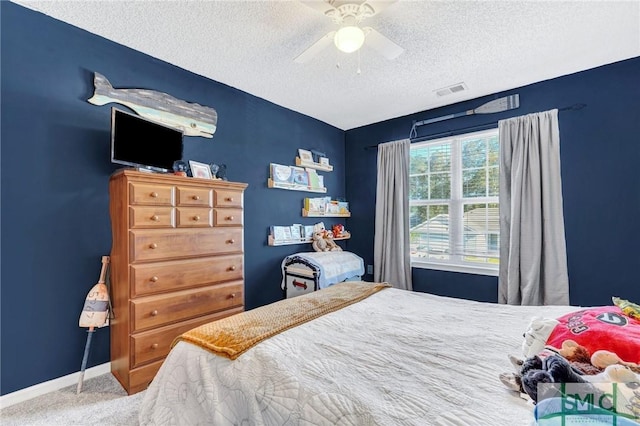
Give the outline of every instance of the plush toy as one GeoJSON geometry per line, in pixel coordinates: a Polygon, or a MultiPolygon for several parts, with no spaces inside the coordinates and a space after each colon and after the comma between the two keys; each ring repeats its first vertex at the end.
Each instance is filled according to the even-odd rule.
{"type": "Polygon", "coordinates": [[[337,237],[341,237],[344,231],[344,226],[341,224],[336,224],[332,226],[332,230],[334,238],[337,237]]]}
{"type": "Polygon", "coordinates": [[[632,318],[640,320],[640,305],[634,303],[627,300],[616,297],[612,297],[612,301],[615,305],[621,309],[624,314],[632,318]]]}
{"type": "Polygon", "coordinates": [[[558,354],[554,354],[545,358],[542,358],[536,355],[524,361],[521,372],[521,381],[523,390],[530,396],[534,403],[538,403],[538,385],[542,383],[581,383],[592,388],[592,393],[596,394],[600,393],[597,387],[588,381],[584,379],[584,376],[578,373],[565,358],[558,354]]]}
{"type": "Polygon", "coordinates": [[[330,249],[326,239],[324,237],[324,233],[320,231],[314,231],[312,237],[312,246],[314,250],[318,252],[322,252],[329,251],[330,249]]]}
{"type": "Polygon", "coordinates": [[[612,352],[603,350],[596,351],[593,355],[583,346],[572,340],[565,340],[560,349],[548,346],[538,354],[522,360],[514,356],[508,356],[517,373],[504,373],[500,375],[500,379],[509,389],[519,392],[524,399],[530,398],[535,403],[538,399],[538,383],[586,383],[593,384],[595,392],[599,392],[598,387],[603,383],[624,383],[628,389],[640,389],[640,370],[636,364],[623,361],[612,352]]]}
{"type": "Polygon", "coordinates": [[[530,322],[527,329],[524,334],[524,340],[522,346],[523,357],[527,358],[539,353],[544,349],[547,340],[550,334],[559,323],[556,319],[539,317],[533,317],[530,322]]]}
{"type": "Polygon", "coordinates": [[[329,251],[342,251],[342,248],[338,245],[337,245],[333,239],[332,233],[330,232],[325,232],[324,237],[324,239],[326,243],[329,248],[329,251]]]}
{"type": "Polygon", "coordinates": [[[598,350],[592,354],[590,361],[594,366],[604,369],[610,366],[621,365],[636,373],[640,374],[640,365],[632,362],[627,362],[623,360],[616,354],[610,351],[604,350],[598,350]]]}

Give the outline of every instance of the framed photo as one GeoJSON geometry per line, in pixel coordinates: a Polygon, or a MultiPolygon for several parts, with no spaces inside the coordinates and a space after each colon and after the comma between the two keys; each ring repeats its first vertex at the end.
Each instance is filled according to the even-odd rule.
{"type": "Polygon", "coordinates": [[[319,164],[326,166],[329,166],[329,159],[326,157],[320,157],[319,160],[319,164]]]}
{"type": "Polygon", "coordinates": [[[196,178],[207,179],[212,179],[211,169],[210,169],[209,165],[195,161],[189,160],[189,164],[191,169],[192,177],[196,178]]]}
{"type": "Polygon", "coordinates": [[[302,162],[313,163],[313,156],[311,152],[311,151],[306,150],[302,149],[298,149],[300,159],[302,162]]]}

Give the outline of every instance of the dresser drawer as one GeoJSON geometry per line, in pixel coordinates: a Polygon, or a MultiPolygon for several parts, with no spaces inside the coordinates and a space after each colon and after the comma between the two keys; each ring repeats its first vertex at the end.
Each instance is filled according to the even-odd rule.
{"type": "Polygon", "coordinates": [[[171,228],[175,227],[174,212],[174,208],[170,207],[161,207],[133,206],[129,208],[130,228],[171,228]]]}
{"type": "Polygon", "coordinates": [[[148,261],[201,256],[230,253],[241,253],[243,249],[243,228],[218,227],[220,228],[198,229],[148,230],[130,230],[131,258],[132,262],[148,261]]]}
{"type": "Polygon", "coordinates": [[[174,206],[174,187],[169,185],[160,185],[135,182],[129,183],[129,190],[130,198],[129,203],[135,205],[159,205],[174,206]]]}
{"type": "Polygon", "coordinates": [[[149,385],[162,365],[164,360],[160,360],[150,364],[139,367],[128,372],[129,381],[128,382],[129,387],[127,389],[129,395],[145,390],[149,385]]]}
{"type": "Polygon", "coordinates": [[[240,191],[225,189],[214,189],[214,207],[230,207],[243,208],[243,193],[240,191]]]}
{"type": "Polygon", "coordinates": [[[240,209],[214,208],[213,211],[213,220],[214,226],[242,226],[243,222],[243,211],[240,209]]]}
{"type": "Polygon", "coordinates": [[[220,282],[243,279],[243,254],[238,254],[194,259],[131,265],[131,298],[163,292],[178,290],[220,282]]]}
{"type": "Polygon", "coordinates": [[[150,296],[130,301],[132,323],[131,332],[133,332],[173,323],[222,310],[243,305],[243,281],[235,281],[228,283],[218,284],[202,288],[190,289],[164,295],[150,296]]]}
{"type": "Polygon", "coordinates": [[[133,356],[132,363],[132,367],[136,367],[148,362],[163,358],[169,353],[171,344],[176,337],[198,326],[244,311],[244,307],[238,307],[209,315],[152,330],[132,335],[131,342],[133,356]]]}
{"type": "Polygon", "coordinates": [[[203,208],[191,207],[179,207],[177,210],[177,227],[212,227],[212,209],[207,207],[203,208]]]}
{"type": "Polygon", "coordinates": [[[178,201],[177,205],[182,206],[196,206],[211,207],[213,206],[212,199],[212,190],[208,188],[203,188],[183,186],[177,186],[177,197],[178,201]]]}

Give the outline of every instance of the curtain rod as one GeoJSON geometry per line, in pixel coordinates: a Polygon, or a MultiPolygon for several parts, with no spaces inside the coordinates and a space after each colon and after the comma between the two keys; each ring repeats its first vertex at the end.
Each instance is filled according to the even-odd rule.
{"type": "MultiPolygon", "coordinates": [[[[497,125],[498,121],[493,121],[487,123],[456,129],[438,133],[425,135],[418,137],[414,138],[410,138],[411,142],[420,142],[432,138],[452,135],[455,133],[462,133],[475,130],[483,130],[488,127],[491,127],[497,125]]],[[[558,109],[558,111],[574,111],[582,109],[588,105],[581,103],[579,103],[564,107],[558,109]]],[[[372,145],[365,147],[365,150],[372,149],[377,149],[378,145],[372,145]]]]}

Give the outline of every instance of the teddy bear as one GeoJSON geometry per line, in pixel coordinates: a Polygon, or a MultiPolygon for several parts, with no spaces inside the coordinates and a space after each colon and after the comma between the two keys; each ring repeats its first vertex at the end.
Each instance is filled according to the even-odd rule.
{"type": "Polygon", "coordinates": [[[312,246],[315,251],[320,252],[330,251],[330,247],[327,241],[324,237],[324,232],[317,230],[312,233],[312,246]]]}
{"type": "Polygon", "coordinates": [[[337,245],[333,239],[333,234],[330,232],[326,231],[324,235],[324,240],[326,241],[328,248],[329,246],[329,251],[342,251],[342,248],[338,245],[337,245]]]}

